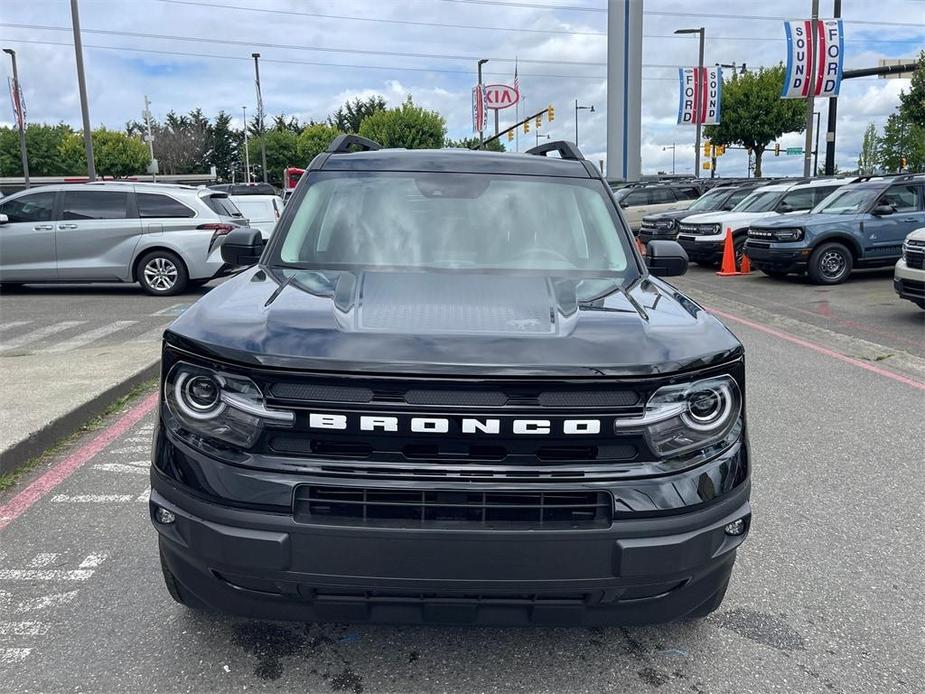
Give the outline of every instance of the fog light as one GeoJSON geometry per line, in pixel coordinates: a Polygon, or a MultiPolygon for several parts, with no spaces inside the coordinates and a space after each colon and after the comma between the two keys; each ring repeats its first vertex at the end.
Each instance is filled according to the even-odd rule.
{"type": "Polygon", "coordinates": [[[746,531],[746,523],[744,519],[739,519],[726,525],[724,529],[725,534],[732,536],[740,536],[746,531]]]}
{"type": "Polygon", "coordinates": [[[167,525],[175,522],[176,518],[175,514],[170,511],[160,507],[157,507],[155,513],[155,518],[158,523],[167,525]]]}

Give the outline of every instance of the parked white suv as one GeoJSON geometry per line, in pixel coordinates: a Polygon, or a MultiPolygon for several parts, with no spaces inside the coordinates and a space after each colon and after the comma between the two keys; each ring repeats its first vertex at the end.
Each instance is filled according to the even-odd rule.
{"type": "Polygon", "coordinates": [[[901,298],[911,301],[925,310],[925,226],[908,234],[902,246],[902,257],[896,264],[894,272],[894,289],[901,298]]]}
{"type": "Polygon", "coordinates": [[[187,186],[146,183],[98,182],[82,184],[58,184],[29,189],[9,196],[0,201],[0,286],[53,282],[137,282],[151,295],[172,295],[208,281],[233,269],[223,263],[219,250],[228,232],[248,222],[225,192],[187,186]]]}
{"type": "Polygon", "coordinates": [[[632,184],[615,190],[614,195],[621,209],[621,213],[634,234],[638,234],[644,217],[651,214],[686,209],[700,196],[701,191],[697,184],[669,183],[632,184]]]}
{"type": "Polygon", "coordinates": [[[750,223],[761,218],[793,213],[805,213],[838,188],[849,183],[851,179],[819,179],[801,183],[783,182],[757,188],[730,211],[718,211],[692,215],[680,220],[677,240],[686,251],[690,259],[703,265],[712,265],[721,261],[726,231],[732,231],[737,261],[740,262],[750,223]]]}
{"type": "Polygon", "coordinates": [[[231,199],[241,212],[249,221],[249,226],[259,230],[265,241],[269,239],[283,210],[284,204],[283,199],[276,195],[236,195],[232,194],[231,199]]]}

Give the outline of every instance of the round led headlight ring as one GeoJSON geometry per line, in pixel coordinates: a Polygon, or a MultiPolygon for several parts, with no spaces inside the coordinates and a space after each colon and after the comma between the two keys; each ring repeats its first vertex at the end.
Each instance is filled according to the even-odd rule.
{"type": "Polygon", "coordinates": [[[687,394],[688,409],[681,416],[687,426],[698,431],[709,431],[719,428],[727,423],[733,403],[733,397],[727,384],[717,384],[693,390],[687,394]]]}
{"type": "Polygon", "coordinates": [[[202,420],[210,419],[218,414],[224,409],[225,405],[221,398],[221,386],[212,376],[183,372],[177,376],[174,388],[175,401],[185,415],[193,419],[202,420]]]}

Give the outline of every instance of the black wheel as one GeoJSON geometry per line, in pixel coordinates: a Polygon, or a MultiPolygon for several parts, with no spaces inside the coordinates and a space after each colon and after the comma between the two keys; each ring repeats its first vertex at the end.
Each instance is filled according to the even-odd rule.
{"type": "Polygon", "coordinates": [[[785,272],[765,270],[763,269],[760,271],[770,278],[777,280],[781,280],[785,278],[789,274],[785,272]]]}
{"type": "Polygon", "coordinates": [[[202,287],[208,283],[211,279],[200,279],[192,280],[192,279],[188,281],[188,288],[198,288],[202,287]]]}
{"type": "Polygon", "coordinates": [[[743,259],[745,255],[745,247],[746,237],[744,235],[734,239],[733,243],[736,268],[741,271],[743,259]]]}
{"type": "Polygon", "coordinates": [[[849,249],[842,244],[837,242],[823,243],[814,250],[810,258],[808,268],[808,274],[811,281],[816,284],[838,284],[844,282],[850,274],[853,266],[853,257],[849,249]]]}
{"type": "Polygon", "coordinates": [[[718,266],[718,261],[714,260],[696,260],[696,264],[702,267],[709,268],[714,268],[718,266]]]}
{"type": "Polygon", "coordinates": [[[164,250],[155,250],[146,254],[139,260],[136,273],[138,281],[142,287],[147,293],[158,296],[170,296],[182,292],[188,285],[188,273],[182,260],[174,253],[164,250]]]}
{"type": "Polygon", "coordinates": [[[179,584],[169,569],[167,565],[163,550],[159,548],[160,563],[166,588],[172,599],[179,604],[190,609],[201,609],[202,605],[194,599],[190,599],[185,596],[179,584]]]}
{"type": "Polygon", "coordinates": [[[687,615],[686,619],[691,620],[697,620],[705,618],[720,607],[723,601],[729,585],[728,578],[725,583],[711,597],[692,612],[687,615]]]}

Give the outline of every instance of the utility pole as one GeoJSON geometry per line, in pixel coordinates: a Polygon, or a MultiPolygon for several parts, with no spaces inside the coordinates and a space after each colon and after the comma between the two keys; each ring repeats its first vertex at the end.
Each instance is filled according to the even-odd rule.
{"type": "Polygon", "coordinates": [[[242,106],[242,109],[244,121],[244,132],[245,154],[245,183],[251,183],[251,177],[249,153],[248,129],[246,115],[246,106],[242,106]]]}
{"type": "Polygon", "coordinates": [[[13,82],[11,91],[16,115],[19,134],[21,161],[23,170],[25,189],[30,188],[30,177],[28,163],[28,158],[25,134],[25,106],[22,97],[22,91],[19,83],[15,50],[11,49],[3,49],[3,51],[11,56],[13,78],[13,82]]]}
{"type": "Polygon", "coordinates": [[[817,110],[814,114],[815,118],[815,141],[813,153],[814,160],[813,165],[813,176],[818,175],[818,159],[819,137],[819,131],[821,128],[821,112],[817,110]]]}
{"type": "MultiPolygon", "coordinates": [[[[488,62],[488,59],[479,59],[477,63],[478,97],[478,98],[482,103],[482,113],[484,113],[485,106],[484,99],[484,94],[482,86],[482,65],[488,62]]],[[[481,119],[480,118],[479,127],[479,135],[480,149],[484,142],[484,132],[481,119]]]]}
{"type": "MultiPolygon", "coordinates": [[[[806,106],[805,129],[804,157],[803,176],[808,177],[812,176],[812,155],[815,85],[813,82],[808,91],[808,96],[806,106]]],[[[817,24],[819,8],[819,0],[812,0],[812,16],[811,27],[815,36],[817,24]]],[[[814,75],[816,71],[816,67],[815,56],[810,53],[808,62],[807,77],[814,75]]],[[[822,59],[823,55],[818,57],[822,59]]]]}
{"type": "Polygon", "coordinates": [[[676,145],[677,144],[673,142],[671,146],[663,146],[662,151],[669,149],[671,149],[672,153],[672,173],[674,176],[675,172],[676,145]]]}
{"type": "Polygon", "coordinates": [[[153,182],[157,182],[158,165],[154,155],[153,143],[154,139],[151,123],[150,102],[146,94],[144,98],[145,103],[145,107],[143,115],[147,132],[146,139],[149,146],[149,153],[151,162],[150,167],[150,172],[153,178],[153,182]]]}
{"type": "Polygon", "coordinates": [[[262,98],[259,70],[259,61],[260,53],[251,53],[254,60],[255,68],[257,100],[257,107],[258,127],[261,138],[261,145],[262,179],[265,184],[267,181],[267,169],[266,152],[264,112],[262,98]]]}
{"type": "MultiPolygon", "coordinates": [[[[703,75],[704,65],[705,31],[704,26],[696,29],[681,29],[675,30],[674,34],[699,34],[699,42],[698,75],[703,75]]],[[[697,115],[695,146],[695,165],[694,176],[700,178],[700,163],[702,131],[702,125],[699,119],[700,110],[700,102],[693,104],[697,115]]],[[[702,93],[703,89],[698,89],[701,101],[706,95],[702,93]]]]}
{"type": "Polygon", "coordinates": [[[88,171],[88,181],[96,181],[96,175],[87,93],[84,68],[78,6],[77,0],[70,0],[70,4],[75,51],[78,83],[81,105],[83,128],[83,133],[88,171]]]}
{"type": "MultiPolygon", "coordinates": [[[[837,97],[829,97],[828,103],[826,145],[825,164],[825,174],[829,176],[834,175],[835,169],[835,136],[837,120],[837,97]]],[[[837,19],[841,17],[841,0],[834,0],[833,17],[837,19]]]]}
{"type": "Polygon", "coordinates": [[[578,122],[580,110],[587,110],[592,113],[596,111],[594,105],[586,106],[580,106],[577,98],[575,101],[575,144],[577,148],[579,141],[579,126],[578,122]]]}

